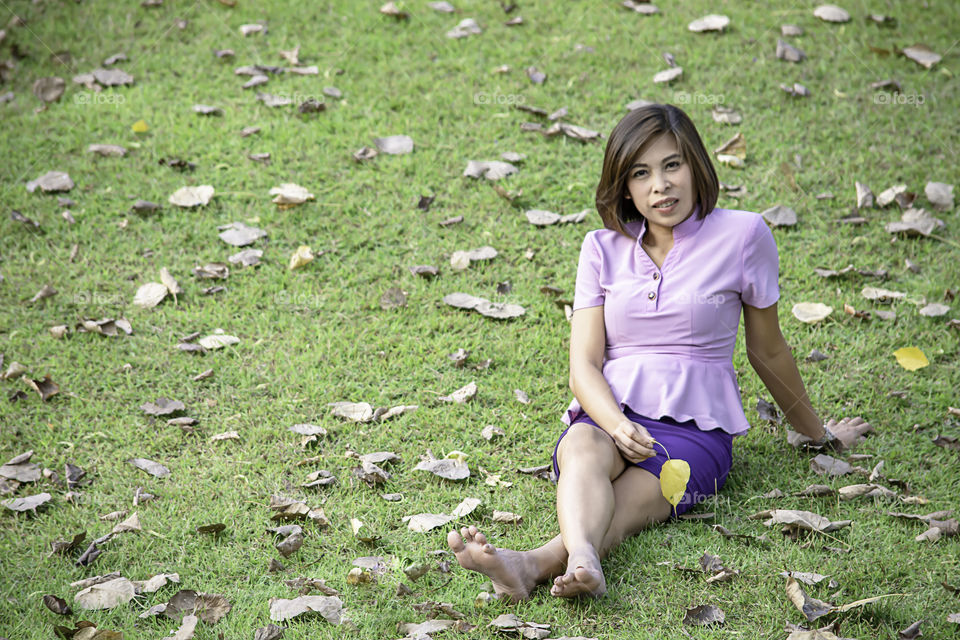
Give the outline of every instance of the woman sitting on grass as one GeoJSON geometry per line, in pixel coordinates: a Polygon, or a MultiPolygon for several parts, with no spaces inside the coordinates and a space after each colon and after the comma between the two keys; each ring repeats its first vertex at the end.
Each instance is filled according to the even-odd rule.
{"type": "Polygon", "coordinates": [[[500,597],[525,600],[536,585],[552,580],[551,594],[558,597],[599,596],[607,590],[600,560],[629,535],[682,513],[722,488],[730,470],[732,438],[749,430],[731,361],[742,308],[748,359],[795,430],[817,444],[848,442],[870,426],[859,418],[823,425],[812,407],[778,321],[778,255],[774,237],[758,213],[715,208],[719,187],[716,173],[692,120],[676,106],[655,104],[632,111],[615,126],[607,144],[595,204],[606,228],[587,233],[580,252],[570,339],[570,387],[575,397],[562,420],[570,426],[561,434],[553,455],[560,535],[539,548],[524,552],[496,548],[474,527],[449,532],[448,543],[461,566],[488,575],[500,597]],[[668,456],[688,462],[692,474],[682,498],[674,510],[661,493],[659,474],[668,456]]]}

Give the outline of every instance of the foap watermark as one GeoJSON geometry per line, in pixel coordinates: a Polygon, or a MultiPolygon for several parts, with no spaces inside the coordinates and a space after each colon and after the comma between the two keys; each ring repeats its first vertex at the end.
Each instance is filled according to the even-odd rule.
{"type": "Polygon", "coordinates": [[[273,295],[273,302],[276,307],[286,308],[291,310],[298,309],[316,309],[321,307],[321,298],[319,294],[302,292],[290,292],[286,290],[282,290],[273,295]]]}
{"type": "Polygon", "coordinates": [[[674,93],[673,102],[677,104],[696,104],[719,105],[724,103],[725,99],[725,94],[707,94],[699,92],[690,93],[688,92],[679,91],[674,93]]]}
{"type": "Polygon", "coordinates": [[[122,295],[118,293],[105,293],[97,291],[80,291],[73,292],[70,298],[73,304],[78,305],[113,306],[124,306],[127,302],[126,298],[122,295]]]}
{"type": "Polygon", "coordinates": [[[474,104],[481,105],[513,105],[524,104],[526,100],[525,94],[506,94],[495,91],[493,92],[478,92],[473,94],[473,98],[474,104]]]}
{"type": "Polygon", "coordinates": [[[710,293],[710,294],[699,292],[693,293],[685,292],[677,295],[676,300],[679,304],[700,305],[709,305],[718,308],[724,304],[726,300],[726,296],[722,293],[710,293]]]}
{"type": "MultiPolygon", "coordinates": [[[[292,93],[283,92],[273,93],[256,93],[255,100],[263,102],[266,106],[274,107],[292,105],[298,108],[302,108],[306,105],[326,105],[323,95],[313,94],[304,94],[296,91],[292,93]]],[[[320,108],[325,108],[325,106],[321,106],[320,108]]]]}
{"type": "Polygon", "coordinates": [[[118,107],[126,102],[126,98],[123,94],[111,92],[94,92],[79,92],[73,95],[74,104],[80,106],[99,106],[110,105],[118,107]]]}
{"type": "Polygon", "coordinates": [[[890,93],[882,92],[874,95],[873,100],[875,104],[882,105],[907,106],[913,106],[918,107],[924,104],[926,98],[921,94],[907,94],[899,92],[890,93]]]}

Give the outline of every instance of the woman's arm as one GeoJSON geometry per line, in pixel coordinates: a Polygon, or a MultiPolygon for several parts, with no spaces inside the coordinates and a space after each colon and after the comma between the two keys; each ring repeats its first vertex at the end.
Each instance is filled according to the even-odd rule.
{"type": "Polygon", "coordinates": [[[812,407],[794,359],[780,331],[776,302],[772,306],[762,309],[743,304],[746,346],[749,361],[794,429],[816,441],[820,441],[826,434],[821,421],[812,407]]]}
{"type": "Polygon", "coordinates": [[[584,411],[605,431],[611,436],[624,456],[633,463],[654,456],[652,438],[643,426],[632,422],[623,414],[602,372],[605,347],[604,307],[600,305],[576,310],[571,318],[570,368],[570,387],[584,411]]]}

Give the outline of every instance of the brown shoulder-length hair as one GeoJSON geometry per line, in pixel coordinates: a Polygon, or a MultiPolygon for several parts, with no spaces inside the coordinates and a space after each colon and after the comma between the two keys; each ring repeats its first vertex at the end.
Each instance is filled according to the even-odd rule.
{"type": "Polygon", "coordinates": [[[690,165],[696,202],[699,206],[698,217],[702,219],[714,209],[718,197],[719,185],[717,174],[696,128],[686,113],[676,106],[667,104],[650,104],[632,111],[622,118],[612,131],[606,146],[601,176],[596,192],[596,206],[606,228],[634,238],[624,227],[627,222],[644,220],[631,199],[626,198],[626,186],[631,166],[649,143],[658,136],[668,132],[674,134],[682,159],[690,165]]]}

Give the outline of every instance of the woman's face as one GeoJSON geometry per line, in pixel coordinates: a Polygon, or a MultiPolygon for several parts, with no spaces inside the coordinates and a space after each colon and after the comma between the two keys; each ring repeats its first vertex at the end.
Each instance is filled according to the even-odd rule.
{"type": "Polygon", "coordinates": [[[689,166],[681,156],[674,134],[664,133],[654,139],[630,166],[627,182],[628,193],[638,211],[646,218],[648,227],[655,225],[671,229],[691,215],[696,205],[691,171],[689,166]]]}

